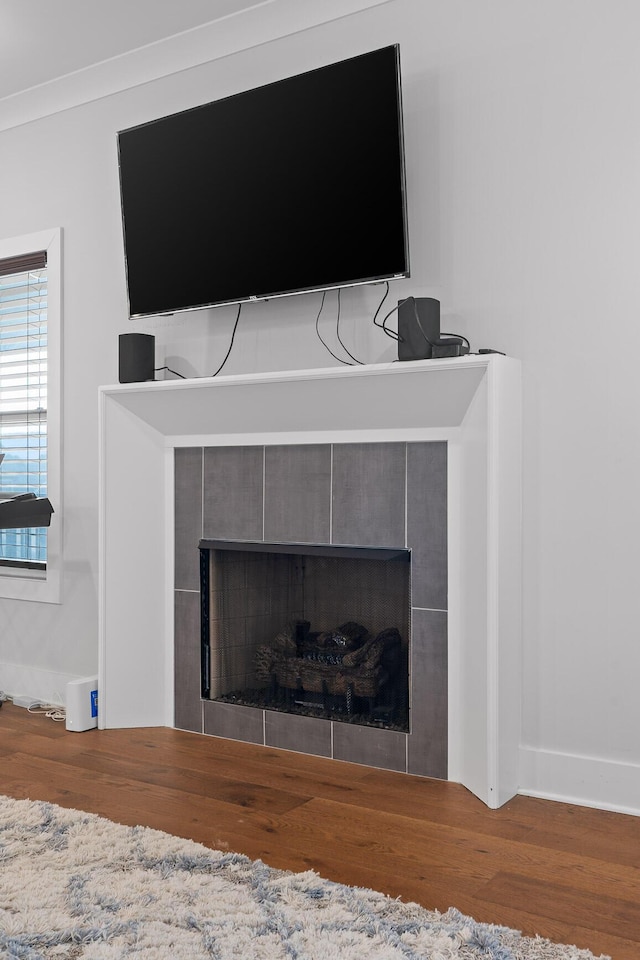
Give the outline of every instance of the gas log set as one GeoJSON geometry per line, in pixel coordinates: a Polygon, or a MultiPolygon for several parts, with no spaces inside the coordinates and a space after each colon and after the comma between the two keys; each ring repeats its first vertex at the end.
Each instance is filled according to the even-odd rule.
{"type": "Polygon", "coordinates": [[[275,637],[272,643],[260,646],[256,651],[255,664],[257,677],[268,685],[265,694],[265,705],[273,708],[325,715],[330,718],[407,729],[408,704],[407,659],[399,631],[393,626],[373,635],[361,624],[352,621],[344,623],[329,631],[313,632],[309,621],[294,621],[275,637]]]}

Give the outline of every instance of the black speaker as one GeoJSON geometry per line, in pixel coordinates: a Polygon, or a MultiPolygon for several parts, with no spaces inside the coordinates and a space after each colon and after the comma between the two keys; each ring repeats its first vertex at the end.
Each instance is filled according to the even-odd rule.
{"type": "Polygon", "coordinates": [[[155,366],[155,337],[149,334],[137,333],[119,334],[119,383],[141,382],[154,380],[155,366]]]}
{"type": "Polygon", "coordinates": [[[433,298],[409,297],[398,303],[398,360],[407,360],[431,359],[433,354],[432,347],[440,337],[440,301],[433,298]]]}

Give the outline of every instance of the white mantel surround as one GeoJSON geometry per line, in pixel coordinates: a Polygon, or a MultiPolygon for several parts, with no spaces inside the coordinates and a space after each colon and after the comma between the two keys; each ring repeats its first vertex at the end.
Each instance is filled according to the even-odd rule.
{"type": "Polygon", "coordinates": [[[498,354],[445,359],[100,387],[100,531],[99,654],[100,728],[173,725],[173,449],[188,446],[447,440],[448,444],[449,684],[449,779],[462,783],[493,809],[517,793],[521,684],[521,438],[520,362],[498,354]]]}

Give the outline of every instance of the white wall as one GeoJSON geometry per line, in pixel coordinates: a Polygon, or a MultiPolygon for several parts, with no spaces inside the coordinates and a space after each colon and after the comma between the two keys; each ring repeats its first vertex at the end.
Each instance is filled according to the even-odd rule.
{"type": "MultiPolygon", "coordinates": [[[[0,133],[0,232],[5,237],[57,225],[64,227],[65,257],[65,565],[64,602],[59,606],[3,601],[0,662],[33,671],[34,683],[44,670],[78,676],[97,671],[97,385],[117,381],[117,334],[130,329],[156,333],[159,360],[187,373],[211,374],[225,354],[235,312],[232,308],[130,325],[127,321],[115,146],[116,130],[388,43],[401,43],[413,278],[394,284],[393,299],[410,293],[441,298],[444,328],[467,334],[474,348],[491,345],[524,361],[524,651],[522,785],[527,792],[640,811],[640,660],[636,581],[640,566],[640,447],[636,420],[640,397],[633,371],[640,333],[636,315],[639,295],[640,126],[637,121],[639,7],[634,0],[395,0],[0,133]]],[[[334,362],[314,337],[318,295],[246,307],[225,373],[328,365],[334,362]]],[[[359,288],[343,294],[343,339],[362,360],[392,359],[394,345],[370,325],[378,290],[359,288]]]]}

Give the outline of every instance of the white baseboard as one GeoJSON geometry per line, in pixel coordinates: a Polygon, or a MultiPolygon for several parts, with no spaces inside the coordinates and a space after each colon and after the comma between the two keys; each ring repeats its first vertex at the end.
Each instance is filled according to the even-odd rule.
{"type": "Polygon", "coordinates": [[[640,765],[591,757],[559,753],[521,746],[519,751],[520,761],[519,793],[524,795],[640,816],[640,765]]]}
{"type": "Polygon", "coordinates": [[[66,683],[79,679],[80,675],[65,674],[29,666],[7,663],[0,660],[0,690],[9,696],[25,696],[44,703],[63,706],[65,702],[66,683]]]}

